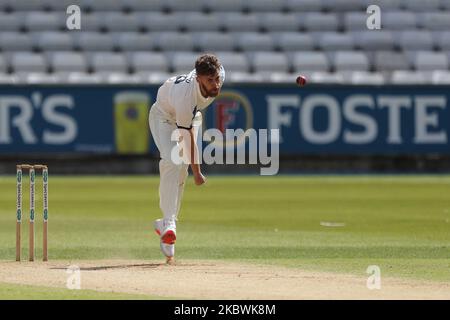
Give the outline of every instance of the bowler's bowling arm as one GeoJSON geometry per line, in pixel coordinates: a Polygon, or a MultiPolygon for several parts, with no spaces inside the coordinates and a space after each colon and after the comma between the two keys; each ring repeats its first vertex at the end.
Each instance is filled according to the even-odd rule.
{"type": "Polygon", "coordinates": [[[180,134],[182,138],[181,141],[183,153],[186,152],[189,154],[183,154],[183,158],[188,159],[194,176],[201,174],[201,170],[199,162],[199,153],[197,144],[194,138],[194,127],[189,129],[185,128],[180,128],[180,134]]]}

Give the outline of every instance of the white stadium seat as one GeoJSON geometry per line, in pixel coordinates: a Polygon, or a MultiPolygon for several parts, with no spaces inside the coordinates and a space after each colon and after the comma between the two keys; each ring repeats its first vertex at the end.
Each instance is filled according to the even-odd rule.
{"type": "Polygon", "coordinates": [[[251,55],[249,61],[251,60],[254,71],[259,72],[268,72],[266,71],[275,72],[289,72],[289,64],[286,55],[282,53],[268,52],[258,52],[251,55]]]}
{"type": "Polygon", "coordinates": [[[441,50],[446,51],[450,51],[450,31],[444,31],[442,32],[435,32],[434,35],[434,42],[437,47],[441,50]]]}
{"type": "Polygon", "coordinates": [[[204,2],[207,9],[213,12],[220,12],[225,11],[230,12],[243,11],[244,9],[244,5],[246,2],[246,0],[229,0],[225,1],[221,0],[208,0],[204,2]]]}
{"type": "Polygon", "coordinates": [[[355,31],[351,33],[356,47],[369,51],[380,50],[390,50],[394,49],[394,45],[395,43],[393,34],[389,31],[367,31],[359,32],[355,31]]]}
{"type": "Polygon", "coordinates": [[[180,30],[182,23],[182,15],[176,14],[165,14],[153,12],[141,12],[135,14],[138,18],[140,26],[148,31],[153,31],[151,32],[160,31],[176,31],[180,30]]]}
{"type": "Polygon", "coordinates": [[[101,18],[101,14],[97,12],[98,13],[88,13],[84,14],[80,22],[80,26],[84,33],[85,32],[98,32],[102,31],[103,25],[102,19],[101,18]]]}
{"type": "Polygon", "coordinates": [[[182,27],[187,30],[192,32],[195,31],[218,31],[221,27],[221,25],[218,16],[215,14],[207,14],[196,12],[187,12],[183,14],[181,22],[182,27]]]}
{"type": "Polygon", "coordinates": [[[402,11],[394,11],[392,12],[386,12],[382,14],[381,23],[382,29],[397,30],[402,30],[415,29],[417,26],[417,21],[416,14],[414,13],[402,11]]]}
{"type": "Polygon", "coordinates": [[[406,70],[410,69],[410,65],[405,55],[401,53],[390,51],[380,51],[375,53],[375,59],[374,63],[376,70],[381,71],[388,71],[388,72],[396,70],[406,70]]]}
{"type": "Polygon", "coordinates": [[[402,50],[432,50],[434,45],[433,39],[431,33],[427,31],[403,31],[396,36],[397,40],[396,42],[400,44],[402,50]]]}
{"type": "Polygon", "coordinates": [[[259,31],[259,23],[257,15],[253,14],[229,13],[224,13],[219,15],[219,19],[223,27],[224,28],[229,31],[238,31],[242,32],[249,31],[259,31]]]}
{"type": "Polygon", "coordinates": [[[112,37],[106,34],[99,33],[93,32],[84,32],[76,34],[75,39],[76,47],[82,50],[87,51],[112,51],[114,47],[114,43],[112,37]]]}
{"type": "Polygon", "coordinates": [[[143,12],[147,11],[152,12],[156,12],[165,10],[167,7],[166,5],[167,1],[165,0],[150,0],[152,1],[146,0],[121,0],[123,4],[123,6],[135,12],[143,12]]]}
{"type": "Polygon", "coordinates": [[[24,24],[25,28],[29,31],[35,32],[40,31],[57,31],[66,28],[66,22],[67,16],[65,10],[60,12],[29,12],[25,14],[24,19],[24,24]]]}
{"type": "Polygon", "coordinates": [[[8,5],[15,11],[43,11],[46,7],[46,1],[30,0],[8,0],[4,1],[1,1],[8,5]]]}
{"type": "Polygon", "coordinates": [[[344,15],[344,26],[345,30],[350,31],[367,31],[367,14],[364,12],[349,12],[344,15]]]}
{"type": "Polygon", "coordinates": [[[52,68],[53,72],[88,72],[88,64],[86,58],[83,54],[75,52],[53,52],[48,55],[48,59],[52,68]]]}
{"type": "Polygon", "coordinates": [[[279,12],[283,10],[284,8],[284,0],[248,0],[246,1],[245,2],[246,8],[251,12],[260,12],[264,11],[269,12],[279,12]]]}
{"type": "Polygon", "coordinates": [[[411,71],[399,70],[395,70],[392,74],[390,82],[393,84],[426,84],[427,82],[427,78],[425,74],[421,72],[411,71]]]}
{"type": "Polygon", "coordinates": [[[138,52],[130,52],[128,56],[128,64],[131,66],[135,73],[148,72],[146,71],[159,72],[169,72],[169,66],[166,55],[162,53],[141,51],[142,52],[136,51],[138,52]]]}
{"type": "Polygon", "coordinates": [[[170,11],[195,11],[200,12],[205,8],[204,1],[205,0],[188,0],[190,1],[182,0],[166,0],[166,5],[170,11]]]}
{"type": "Polygon", "coordinates": [[[450,83],[450,71],[444,70],[437,70],[432,73],[432,83],[435,84],[444,85],[449,85],[450,83]]]}
{"type": "Polygon", "coordinates": [[[138,16],[134,14],[125,14],[117,12],[103,14],[101,19],[102,25],[106,30],[111,31],[133,31],[137,32],[140,28],[140,22],[138,16]]]}
{"type": "Polygon", "coordinates": [[[330,64],[325,54],[321,52],[309,52],[305,51],[303,52],[299,52],[293,53],[292,58],[292,62],[294,70],[297,71],[302,72],[302,70],[319,71],[329,71],[330,67],[330,64]]]}
{"type": "Polygon", "coordinates": [[[161,50],[166,51],[192,51],[194,47],[194,43],[191,34],[187,33],[169,32],[160,32],[155,35],[155,46],[161,50]]]}
{"type": "Polygon", "coordinates": [[[6,73],[8,70],[8,66],[5,58],[1,55],[0,56],[0,73],[6,73]]]}
{"type": "Polygon", "coordinates": [[[423,11],[436,11],[439,9],[440,5],[440,0],[402,0],[401,3],[402,7],[406,9],[407,10],[420,12],[423,11]]]}
{"type": "Polygon", "coordinates": [[[421,28],[428,30],[450,30],[450,12],[426,12],[428,13],[419,14],[418,19],[418,23],[421,28]]]}
{"type": "Polygon", "coordinates": [[[312,72],[308,77],[310,83],[321,84],[340,84],[344,83],[344,78],[342,74],[338,73],[334,73],[319,71],[315,71],[317,72],[312,72]]]}
{"type": "Polygon", "coordinates": [[[282,13],[261,13],[257,15],[258,19],[260,28],[268,32],[274,32],[283,31],[294,32],[299,30],[301,24],[298,15],[292,13],[288,14],[282,13]]]}
{"type": "Polygon", "coordinates": [[[132,32],[121,32],[113,34],[114,42],[120,50],[125,51],[147,50],[149,51],[153,50],[154,46],[154,40],[153,42],[154,35],[149,33],[144,33],[144,34],[132,32]]]}
{"type": "Polygon", "coordinates": [[[356,85],[381,85],[385,84],[386,80],[383,74],[378,72],[355,71],[354,71],[350,73],[349,78],[349,82],[356,85]]]}
{"type": "MultiPolygon", "coordinates": [[[[216,52],[216,54],[219,59],[219,60],[224,66],[226,73],[236,71],[247,72],[250,70],[250,66],[248,61],[245,55],[241,53],[231,52],[216,52]]],[[[227,78],[228,80],[228,75],[227,78]]]]}
{"type": "Polygon", "coordinates": [[[10,14],[8,13],[4,13],[0,12],[0,28],[1,32],[10,31],[20,31],[22,24],[23,18],[23,14],[19,13],[10,14]]]}
{"type": "Polygon", "coordinates": [[[74,42],[73,38],[69,32],[64,32],[49,31],[43,32],[32,33],[33,45],[43,51],[62,51],[64,50],[69,51],[73,50],[74,46],[74,42]]]}
{"type": "Polygon", "coordinates": [[[44,58],[41,54],[26,52],[16,52],[11,58],[11,65],[15,73],[22,72],[39,72],[43,73],[47,72],[48,67],[44,58]]]}
{"type": "Polygon", "coordinates": [[[352,36],[346,33],[325,32],[314,38],[317,42],[316,41],[316,46],[323,50],[327,51],[344,50],[352,50],[354,47],[354,41],[352,36]]]}
{"type": "Polygon", "coordinates": [[[447,57],[444,53],[436,52],[432,52],[420,51],[415,54],[414,59],[414,65],[415,69],[421,71],[442,70],[446,70],[450,67],[447,58],[447,57]]]}
{"type": "Polygon", "coordinates": [[[172,65],[172,67],[175,73],[180,74],[184,74],[188,73],[194,69],[194,63],[198,56],[198,54],[190,52],[178,52],[174,53],[171,59],[172,65]]]}
{"type": "Polygon", "coordinates": [[[333,11],[361,11],[365,10],[368,6],[364,6],[363,2],[360,0],[337,0],[339,1],[333,0],[317,0],[317,1],[322,3],[322,7],[326,10],[333,11]]]}
{"type": "Polygon", "coordinates": [[[93,11],[119,11],[123,9],[123,4],[122,0],[81,0],[81,3],[82,7],[93,11]]]}
{"type": "Polygon", "coordinates": [[[332,60],[336,71],[369,71],[369,61],[367,57],[364,53],[360,52],[348,51],[340,51],[333,53],[334,57],[332,60]]]}
{"type": "Polygon", "coordinates": [[[118,53],[104,52],[96,52],[98,53],[93,53],[90,57],[89,61],[91,66],[95,72],[121,72],[126,73],[128,68],[126,60],[124,55],[118,53]]]}
{"type": "Polygon", "coordinates": [[[0,84],[17,84],[19,81],[18,76],[14,74],[0,73],[0,84]]]}
{"type": "Polygon", "coordinates": [[[33,47],[31,35],[27,34],[12,32],[0,32],[0,49],[3,51],[32,51],[33,47]]]}
{"type": "Polygon", "coordinates": [[[272,51],[274,48],[274,44],[272,39],[269,34],[264,34],[247,32],[243,32],[235,35],[236,42],[237,46],[240,50],[247,51],[259,51],[263,50],[268,51],[272,51]]]}
{"type": "Polygon", "coordinates": [[[201,51],[205,52],[210,51],[233,51],[235,47],[234,39],[232,35],[228,33],[210,32],[200,32],[198,33],[193,33],[193,36],[195,47],[201,51]]]}
{"type": "Polygon", "coordinates": [[[303,15],[302,23],[303,27],[310,31],[337,31],[339,28],[339,21],[337,15],[333,13],[319,13],[314,12],[303,15]]]}
{"type": "Polygon", "coordinates": [[[283,51],[298,51],[302,50],[310,51],[314,49],[314,44],[313,39],[311,35],[307,33],[289,32],[278,33],[271,33],[273,39],[274,45],[278,48],[283,51]]]}
{"type": "Polygon", "coordinates": [[[289,11],[300,12],[310,11],[314,12],[318,12],[322,10],[322,6],[321,1],[317,0],[287,0],[286,3],[286,7],[287,7],[289,11]]]}
{"type": "Polygon", "coordinates": [[[381,11],[388,11],[397,10],[401,8],[401,0],[362,0],[361,2],[363,3],[366,8],[371,5],[376,5],[380,7],[381,11]]]}
{"type": "Polygon", "coordinates": [[[102,82],[102,78],[100,74],[90,73],[77,72],[74,72],[70,73],[64,73],[65,77],[65,81],[68,83],[75,84],[98,84],[102,82]]]}

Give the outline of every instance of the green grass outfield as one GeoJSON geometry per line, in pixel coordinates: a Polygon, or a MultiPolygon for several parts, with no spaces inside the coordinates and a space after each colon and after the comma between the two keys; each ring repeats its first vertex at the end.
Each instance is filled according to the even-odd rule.
{"type": "MultiPolygon", "coordinates": [[[[365,275],[368,265],[379,265],[382,275],[449,282],[450,278],[450,176],[277,176],[271,177],[249,176],[210,176],[207,185],[196,188],[190,176],[178,224],[177,259],[208,259],[231,260],[280,265],[303,269],[365,275]],[[324,227],[321,222],[345,223],[340,227],[324,227]]],[[[159,176],[136,177],[122,176],[106,177],[102,176],[76,177],[49,175],[49,259],[162,259],[157,238],[152,229],[152,221],[160,216],[158,193],[159,176]]],[[[13,260],[15,256],[15,213],[16,185],[14,176],[2,176],[0,180],[0,260],[13,260]]],[[[41,258],[42,204],[40,176],[36,182],[37,258],[41,258]]],[[[24,208],[28,208],[28,179],[24,179],[24,208]]],[[[27,230],[28,217],[24,214],[23,239],[28,239],[27,230]]],[[[22,255],[27,256],[25,247],[22,255]]]]}

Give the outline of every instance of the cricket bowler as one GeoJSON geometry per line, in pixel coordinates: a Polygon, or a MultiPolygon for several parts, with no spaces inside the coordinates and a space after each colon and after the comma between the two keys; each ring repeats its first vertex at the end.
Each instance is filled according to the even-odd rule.
{"type": "Polygon", "coordinates": [[[164,218],[155,220],[154,227],[160,238],[160,247],[169,264],[174,262],[176,235],[176,223],[180,208],[186,179],[188,175],[188,169],[190,165],[196,186],[203,185],[207,181],[200,169],[197,140],[198,131],[202,124],[202,115],[200,111],[210,105],[219,94],[225,78],[225,72],[217,57],[211,54],[203,54],[195,62],[195,69],[188,74],[169,78],[158,90],[156,102],[152,105],[149,115],[149,124],[153,139],[160,153],[159,169],[160,177],[159,193],[160,201],[160,207],[164,218]],[[188,162],[180,163],[171,158],[174,148],[182,148],[183,152],[187,151],[188,162]],[[177,129],[181,139],[177,141],[172,141],[172,134],[177,129]]]}

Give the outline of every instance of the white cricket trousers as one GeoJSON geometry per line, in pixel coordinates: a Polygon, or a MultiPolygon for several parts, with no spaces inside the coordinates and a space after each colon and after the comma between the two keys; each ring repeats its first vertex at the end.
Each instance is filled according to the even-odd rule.
{"type": "MultiPolygon", "coordinates": [[[[184,189],[186,179],[188,175],[188,164],[175,164],[171,159],[171,155],[173,148],[177,147],[177,141],[171,141],[172,132],[178,128],[175,123],[162,117],[153,104],[149,114],[149,125],[153,139],[160,153],[159,169],[160,177],[159,193],[160,201],[160,208],[163,214],[163,219],[177,219],[180,210],[184,189]]],[[[200,111],[195,116],[195,122],[194,126],[198,128],[202,121],[200,111]]]]}

